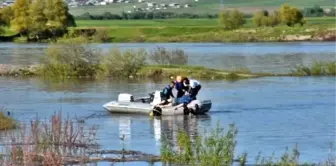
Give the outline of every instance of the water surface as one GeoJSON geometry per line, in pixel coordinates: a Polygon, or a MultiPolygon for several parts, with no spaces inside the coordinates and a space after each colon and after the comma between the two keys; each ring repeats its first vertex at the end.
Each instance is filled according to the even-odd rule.
{"type": "Polygon", "coordinates": [[[157,119],[152,119],[148,116],[126,115],[116,115],[107,113],[101,106],[106,102],[116,99],[118,93],[125,92],[131,93],[137,96],[142,96],[156,89],[162,89],[167,82],[135,81],[116,81],[112,80],[98,81],[83,80],[79,81],[56,82],[37,79],[23,79],[0,77],[0,104],[13,113],[13,117],[23,122],[27,122],[35,117],[46,118],[55,112],[62,111],[65,117],[68,113],[70,116],[85,117],[96,113],[95,117],[86,120],[85,125],[99,124],[98,139],[99,143],[103,145],[103,149],[122,149],[122,143],[118,137],[126,135],[125,145],[127,149],[146,151],[147,153],[160,154],[160,139],[166,136],[176,141],[176,133],[179,128],[184,128],[191,136],[204,135],[204,129],[208,130],[215,127],[218,122],[225,127],[232,123],[237,125],[239,132],[237,140],[238,142],[236,154],[247,151],[249,162],[253,162],[259,151],[269,156],[274,152],[277,157],[283,153],[286,147],[292,147],[298,142],[302,161],[313,162],[319,162],[327,157],[329,150],[329,142],[335,143],[335,85],[336,81],[335,77],[278,77],[242,80],[234,82],[220,81],[202,81],[203,87],[199,95],[199,99],[212,99],[213,107],[208,115],[193,117],[164,117],[157,119]]]}

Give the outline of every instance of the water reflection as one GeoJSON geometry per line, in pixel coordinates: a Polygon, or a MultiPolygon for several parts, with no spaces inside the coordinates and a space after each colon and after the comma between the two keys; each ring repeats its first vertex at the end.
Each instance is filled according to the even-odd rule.
{"type": "MultiPolygon", "coordinates": [[[[177,134],[180,129],[184,130],[191,138],[193,140],[197,139],[195,138],[200,135],[199,130],[201,127],[205,127],[204,125],[210,123],[211,119],[209,115],[200,115],[196,116],[192,115],[186,116],[167,116],[157,117],[139,116],[135,116],[120,114],[112,114],[111,118],[113,122],[109,122],[111,126],[116,123],[118,127],[118,134],[119,138],[124,138],[124,141],[120,140],[124,143],[135,141],[138,137],[143,131],[144,126],[141,126],[141,131],[139,125],[132,123],[140,120],[139,119],[144,120],[143,122],[149,125],[148,132],[155,141],[155,143],[158,147],[161,143],[161,140],[164,138],[171,140],[176,144],[177,134]],[[145,118],[149,119],[145,122],[145,118]]],[[[148,137],[148,135],[145,136],[148,137]]]]}

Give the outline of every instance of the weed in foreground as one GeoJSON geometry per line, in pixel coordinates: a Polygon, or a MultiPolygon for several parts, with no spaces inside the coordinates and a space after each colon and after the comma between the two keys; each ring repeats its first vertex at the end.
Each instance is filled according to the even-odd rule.
{"type": "Polygon", "coordinates": [[[7,155],[2,157],[0,162],[6,165],[61,165],[75,161],[79,161],[83,162],[88,159],[86,151],[97,149],[96,137],[97,126],[93,126],[85,130],[84,125],[75,123],[68,117],[64,120],[62,120],[62,113],[52,115],[50,124],[47,120],[43,122],[38,119],[31,121],[28,128],[25,123],[20,126],[21,131],[17,134],[13,133],[10,137],[10,144],[6,146],[6,153],[7,155]]]}

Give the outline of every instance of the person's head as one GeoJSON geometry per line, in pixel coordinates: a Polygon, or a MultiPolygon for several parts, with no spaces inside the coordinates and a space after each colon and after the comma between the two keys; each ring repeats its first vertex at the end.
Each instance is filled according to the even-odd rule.
{"type": "Polygon", "coordinates": [[[183,81],[183,85],[185,86],[189,86],[190,84],[190,82],[188,78],[185,78],[183,81]]]}
{"type": "Polygon", "coordinates": [[[173,88],[175,87],[175,82],[173,81],[170,82],[170,87],[173,88]]]}
{"type": "Polygon", "coordinates": [[[182,76],[177,76],[176,79],[177,82],[182,82],[182,76]]]}

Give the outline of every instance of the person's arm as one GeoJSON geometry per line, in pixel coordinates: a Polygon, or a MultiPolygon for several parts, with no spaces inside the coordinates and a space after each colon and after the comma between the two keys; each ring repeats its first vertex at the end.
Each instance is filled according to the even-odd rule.
{"type": "Polygon", "coordinates": [[[170,96],[173,98],[175,98],[171,89],[170,96]]]}

